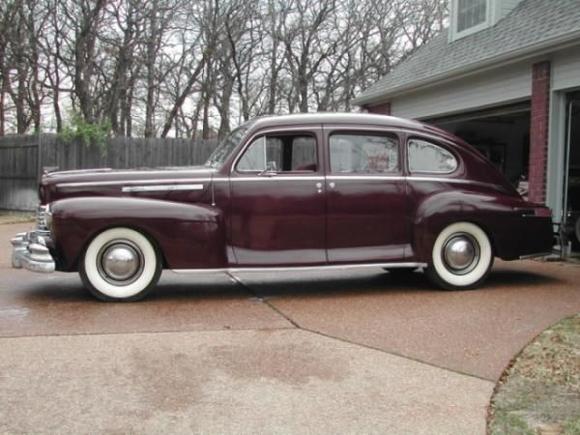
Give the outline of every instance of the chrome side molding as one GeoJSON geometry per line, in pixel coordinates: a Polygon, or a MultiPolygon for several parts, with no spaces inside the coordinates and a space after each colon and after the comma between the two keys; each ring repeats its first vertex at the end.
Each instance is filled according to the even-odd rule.
{"type": "Polygon", "coordinates": [[[100,181],[78,182],[68,182],[58,183],[56,187],[63,188],[82,188],[87,187],[110,186],[124,185],[127,186],[154,185],[165,185],[187,183],[211,182],[212,178],[168,178],[166,179],[134,180],[114,180],[100,181]]]}
{"type": "Polygon", "coordinates": [[[519,259],[521,260],[537,258],[541,257],[545,257],[549,256],[553,254],[553,252],[540,252],[542,253],[537,253],[525,255],[520,256],[519,259]]]}
{"type": "Polygon", "coordinates": [[[176,273],[226,273],[255,272],[263,272],[308,271],[341,270],[350,269],[381,268],[423,268],[427,267],[427,263],[413,262],[391,262],[387,263],[377,263],[351,264],[308,266],[282,267],[273,266],[271,267],[240,267],[204,269],[170,269],[176,273]]]}
{"type": "Polygon", "coordinates": [[[122,192],[153,192],[168,191],[203,190],[204,186],[203,184],[168,184],[170,185],[165,185],[129,186],[125,186],[122,188],[122,192]]]}

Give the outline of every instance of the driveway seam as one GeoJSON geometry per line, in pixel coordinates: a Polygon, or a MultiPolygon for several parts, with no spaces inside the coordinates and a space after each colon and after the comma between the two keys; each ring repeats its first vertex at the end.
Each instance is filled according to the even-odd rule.
{"type": "Polygon", "coordinates": [[[305,327],[302,326],[276,306],[271,303],[268,299],[261,296],[251,287],[242,281],[243,280],[227,271],[227,274],[231,279],[244,288],[258,300],[292,324],[295,328],[306,332],[342,342],[348,344],[359,346],[368,349],[381,352],[385,354],[402,358],[432,367],[453,373],[492,383],[495,385],[497,381],[492,379],[438,365],[430,362],[425,361],[399,353],[385,350],[380,348],[339,337],[305,327]]]}
{"type": "Polygon", "coordinates": [[[295,328],[299,329],[303,329],[300,325],[287,315],[276,307],[270,304],[268,300],[262,297],[252,288],[241,280],[240,278],[228,271],[226,273],[230,278],[230,279],[243,288],[259,301],[264,304],[277,314],[283,318],[288,322],[295,328]]]}
{"type": "Polygon", "coordinates": [[[456,374],[465,376],[479,380],[496,384],[496,380],[484,377],[439,365],[413,357],[392,351],[388,351],[377,347],[335,336],[318,331],[303,327],[297,327],[300,329],[307,332],[331,339],[346,343],[347,344],[356,345],[367,349],[381,352],[385,354],[406,359],[412,361],[456,374]]]}
{"type": "Polygon", "coordinates": [[[0,340],[26,338],[66,337],[89,336],[107,336],[126,335],[149,334],[168,334],[183,333],[206,332],[230,332],[259,331],[274,331],[293,330],[297,328],[293,326],[288,326],[286,327],[242,328],[201,329],[180,329],[158,331],[154,330],[124,331],[112,332],[76,332],[49,334],[36,334],[8,335],[0,336],[0,340]]]}

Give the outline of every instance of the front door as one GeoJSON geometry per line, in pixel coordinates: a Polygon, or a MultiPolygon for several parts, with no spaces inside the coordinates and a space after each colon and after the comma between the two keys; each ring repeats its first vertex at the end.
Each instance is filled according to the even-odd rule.
{"type": "Polygon", "coordinates": [[[275,129],[259,132],[252,137],[233,166],[230,177],[232,197],[230,229],[232,246],[239,266],[272,266],[321,265],[326,263],[325,240],[325,212],[323,167],[320,163],[322,136],[320,127],[275,129]]]}
{"type": "Polygon", "coordinates": [[[403,261],[408,250],[410,229],[407,210],[406,188],[402,170],[401,151],[397,134],[378,129],[370,129],[359,130],[340,127],[324,126],[325,136],[329,158],[327,181],[327,255],[330,263],[379,262],[403,261]]]}

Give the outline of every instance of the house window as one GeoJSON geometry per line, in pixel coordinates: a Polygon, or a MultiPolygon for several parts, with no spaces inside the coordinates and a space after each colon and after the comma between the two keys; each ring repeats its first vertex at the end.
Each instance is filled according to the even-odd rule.
{"type": "Polygon", "coordinates": [[[457,31],[458,33],[471,28],[486,21],[487,5],[487,0],[457,0],[457,31]]]}

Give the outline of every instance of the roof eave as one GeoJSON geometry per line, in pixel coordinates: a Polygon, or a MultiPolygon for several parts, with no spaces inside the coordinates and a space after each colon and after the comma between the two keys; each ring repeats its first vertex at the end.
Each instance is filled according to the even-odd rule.
{"type": "Polygon", "coordinates": [[[430,87],[450,80],[496,68],[500,63],[502,67],[507,64],[511,64],[536,56],[542,55],[551,50],[557,45],[558,50],[563,49],[580,44],[580,29],[571,33],[546,40],[539,43],[530,45],[521,49],[509,51],[496,56],[436,75],[398,87],[391,88],[386,91],[380,91],[367,94],[364,93],[353,99],[352,103],[359,106],[378,104],[383,102],[388,98],[392,98],[408,92],[430,87]]]}

